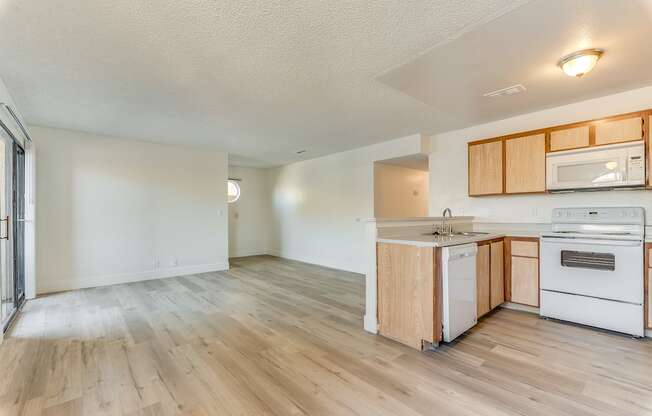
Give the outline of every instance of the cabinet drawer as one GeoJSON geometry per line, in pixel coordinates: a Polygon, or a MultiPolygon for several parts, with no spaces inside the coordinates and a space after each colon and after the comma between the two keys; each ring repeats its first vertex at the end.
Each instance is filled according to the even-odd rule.
{"type": "Polygon", "coordinates": [[[520,241],[516,240],[511,242],[511,254],[514,256],[518,256],[538,258],[538,243],[533,241],[520,241]]]}

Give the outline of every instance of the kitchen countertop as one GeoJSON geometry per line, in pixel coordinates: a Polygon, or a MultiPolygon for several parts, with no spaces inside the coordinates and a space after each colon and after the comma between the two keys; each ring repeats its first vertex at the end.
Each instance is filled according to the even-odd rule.
{"type": "Polygon", "coordinates": [[[376,242],[385,243],[402,244],[419,246],[420,247],[443,247],[466,244],[506,237],[505,234],[489,233],[491,234],[486,234],[470,236],[459,235],[453,236],[414,235],[406,236],[404,237],[398,236],[386,238],[378,238],[376,242]]]}

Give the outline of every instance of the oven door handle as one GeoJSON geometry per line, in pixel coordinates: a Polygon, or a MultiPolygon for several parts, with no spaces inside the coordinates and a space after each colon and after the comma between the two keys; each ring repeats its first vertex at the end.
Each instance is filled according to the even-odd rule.
{"type": "Polygon", "coordinates": [[[579,244],[590,245],[611,246],[634,247],[643,247],[643,242],[640,240],[630,241],[632,240],[621,240],[599,239],[566,238],[548,237],[542,237],[541,240],[542,243],[551,244],[579,244]]]}

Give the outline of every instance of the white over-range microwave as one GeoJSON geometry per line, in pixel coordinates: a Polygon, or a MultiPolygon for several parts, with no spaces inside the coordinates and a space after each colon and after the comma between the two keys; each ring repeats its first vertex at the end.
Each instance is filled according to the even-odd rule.
{"type": "Polygon", "coordinates": [[[546,183],[548,191],[557,192],[583,190],[590,190],[640,188],[645,186],[645,145],[643,140],[631,142],[549,153],[546,157],[546,183]]]}

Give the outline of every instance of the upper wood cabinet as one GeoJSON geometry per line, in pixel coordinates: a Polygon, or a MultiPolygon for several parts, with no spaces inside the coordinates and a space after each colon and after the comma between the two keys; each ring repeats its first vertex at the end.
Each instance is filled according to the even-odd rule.
{"type": "Polygon", "coordinates": [[[503,142],[500,140],[492,141],[468,145],[468,191],[471,196],[503,194],[503,142]]]}
{"type": "Polygon", "coordinates": [[[595,126],[595,145],[603,145],[630,141],[641,140],[643,137],[643,118],[639,116],[628,118],[618,119],[610,121],[597,122],[595,126]]]}
{"type": "Polygon", "coordinates": [[[587,147],[590,145],[589,125],[586,125],[573,128],[551,131],[550,135],[549,152],[559,151],[587,147]]]}
{"type": "Polygon", "coordinates": [[[468,164],[469,168],[468,189],[469,196],[533,193],[546,193],[546,153],[600,146],[632,141],[647,140],[647,186],[652,189],[652,138],[649,137],[652,123],[652,110],[645,110],[605,118],[549,127],[500,137],[480,140],[468,143],[468,164]]]}
{"type": "Polygon", "coordinates": [[[545,150],[545,133],[522,137],[512,138],[505,140],[505,192],[509,194],[514,193],[522,193],[545,192],[546,169],[545,150]]]}

